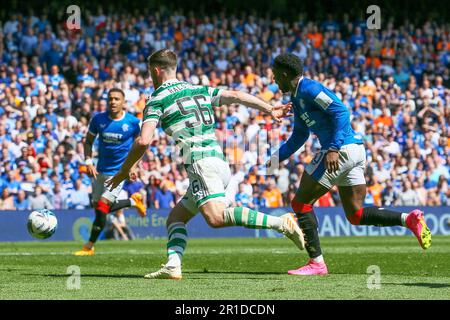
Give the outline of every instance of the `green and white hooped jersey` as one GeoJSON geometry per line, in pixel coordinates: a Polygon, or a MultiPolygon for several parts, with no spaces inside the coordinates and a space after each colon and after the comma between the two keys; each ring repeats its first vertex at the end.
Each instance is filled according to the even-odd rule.
{"type": "Polygon", "coordinates": [[[217,157],[225,160],[222,150],[215,136],[215,123],[214,114],[212,106],[218,106],[220,101],[221,90],[216,88],[194,85],[174,79],[165,82],[152,94],[146,105],[143,116],[143,123],[150,121],[161,122],[162,129],[175,140],[176,145],[180,148],[180,152],[185,165],[189,165],[200,159],[207,157],[217,157]]]}

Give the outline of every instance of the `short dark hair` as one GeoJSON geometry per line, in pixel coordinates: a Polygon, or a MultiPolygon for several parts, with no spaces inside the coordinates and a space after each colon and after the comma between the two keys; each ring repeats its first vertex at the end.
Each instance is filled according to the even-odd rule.
{"type": "Polygon", "coordinates": [[[124,91],[118,88],[113,88],[109,90],[108,93],[108,98],[112,92],[117,92],[121,93],[124,98],[125,96],[125,95],[124,91]]]}
{"type": "Polygon", "coordinates": [[[291,53],[284,53],[286,54],[281,54],[276,57],[273,64],[274,68],[279,68],[284,70],[287,71],[288,75],[291,76],[295,77],[296,76],[303,75],[303,61],[297,56],[291,53]]]}
{"type": "Polygon", "coordinates": [[[177,63],[177,57],[176,53],[168,49],[162,49],[155,52],[148,57],[147,61],[149,65],[161,67],[159,68],[163,69],[176,69],[177,63]]]}

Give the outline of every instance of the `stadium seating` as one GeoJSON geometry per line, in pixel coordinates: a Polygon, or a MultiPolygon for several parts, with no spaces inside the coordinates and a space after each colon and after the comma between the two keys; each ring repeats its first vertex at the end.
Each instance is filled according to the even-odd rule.
{"type": "MultiPolygon", "coordinates": [[[[157,11],[147,15],[95,13],[83,23],[81,30],[69,31],[63,23],[52,23],[43,15],[26,15],[11,12],[0,26],[0,192],[0,210],[27,209],[38,185],[56,209],[88,207],[81,194],[89,195],[92,187],[83,162],[83,142],[91,115],[107,109],[106,95],[109,88],[118,87],[125,91],[128,111],[141,118],[147,96],[153,92],[152,82],[146,71],[146,57],[153,51],[166,47],[176,51],[180,57],[178,79],[192,83],[247,91],[273,104],[289,101],[282,95],[273,80],[270,67],[274,57],[281,52],[292,52],[305,60],[306,76],[320,80],[340,97],[350,108],[353,128],[364,137],[368,159],[367,175],[368,189],[366,204],[385,205],[450,205],[450,141],[448,137],[450,117],[450,32],[448,25],[427,21],[413,28],[406,21],[396,25],[390,23],[380,31],[367,30],[360,20],[346,23],[331,15],[325,20],[299,20],[289,23],[262,15],[250,15],[245,20],[233,15],[216,14],[196,17],[192,12],[177,11],[167,14],[171,19],[159,20],[157,11]]],[[[248,201],[259,207],[269,206],[274,202],[264,198],[268,184],[284,196],[274,206],[287,205],[297,186],[304,167],[312,158],[319,145],[314,137],[272,176],[266,176],[264,165],[276,145],[266,145],[270,142],[286,140],[291,134],[292,124],[288,118],[282,125],[273,123],[262,115],[239,106],[221,106],[216,110],[217,134],[232,165],[233,175],[227,195],[231,201],[248,201]]],[[[130,194],[140,189],[147,197],[147,203],[150,208],[161,185],[166,185],[177,201],[188,187],[187,176],[175,155],[173,144],[161,130],[140,165],[139,180],[124,187],[130,194]]],[[[319,206],[332,206],[340,204],[336,189],[318,201],[319,206]]]]}

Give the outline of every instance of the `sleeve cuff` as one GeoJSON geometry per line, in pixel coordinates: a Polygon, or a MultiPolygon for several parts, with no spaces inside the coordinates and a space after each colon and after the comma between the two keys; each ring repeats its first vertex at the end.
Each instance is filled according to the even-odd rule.
{"type": "Polygon", "coordinates": [[[145,119],[142,123],[150,122],[154,122],[158,123],[159,121],[159,119],[157,118],[149,118],[145,119]]]}

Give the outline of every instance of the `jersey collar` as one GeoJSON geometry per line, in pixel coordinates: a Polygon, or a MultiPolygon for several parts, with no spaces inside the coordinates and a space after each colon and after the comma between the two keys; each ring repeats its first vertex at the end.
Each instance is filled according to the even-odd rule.
{"type": "Polygon", "coordinates": [[[117,119],[112,119],[109,114],[109,111],[108,114],[108,118],[113,121],[120,121],[124,119],[126,114],[125,110],[123,110],[123,114],[122,117],[121,117],[117,119]]]}
{"type": "Polygon", "coordinates": [[[162,83],[161,86],[161,87],[166,86],[167,86],[180,82],[182,82],[175,78],[171,79],[169,79],[162,83]]]}
{"type": "Polygon", "coordinates": [[[300,85],[300,84],[304,78],[304,76],[301,76],[300,79],[299,79],[297,84],[296,87],[293,97],[295,98],[299,89],[300,85]]]}

